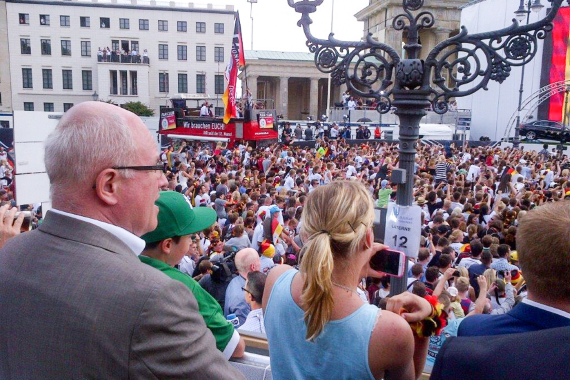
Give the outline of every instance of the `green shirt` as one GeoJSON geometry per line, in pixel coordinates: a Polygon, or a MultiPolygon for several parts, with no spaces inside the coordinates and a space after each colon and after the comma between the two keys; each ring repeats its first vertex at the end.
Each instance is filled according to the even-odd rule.
{"type": "Polygon", "coordinates": [[[181,282],[189,288],[197,300],[199,311],[203,318],[208,328],[213,334],[215,338],[217,347],[222,353],[230,341],[234,333],[234,325],[226,319],[218,302],[192,278],[179,270],[159,260],[142,255],[138,257],[143,263],[151,266],[161,271],[169,277],[173,279],[181,282]]]}
{"type": "Polygon", "coordinates": [[[380,208],[387,206],[389,202],[390,196],[393,192],[391,188],[387,187],[379,190],[378,195],[377,206],[380,208]]]}

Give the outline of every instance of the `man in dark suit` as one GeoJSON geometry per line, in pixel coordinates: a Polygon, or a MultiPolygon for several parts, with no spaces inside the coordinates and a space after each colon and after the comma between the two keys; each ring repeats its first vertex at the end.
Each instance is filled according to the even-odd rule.
{"type": "Polygon", "coordinates": [[[158,162],[158,152],[149,131],[137,116],[118,107],[101,102],[86,102],[75,106],[64,115],[45,143],[45,163],[50,182],[53,210],[49,210],[40,229],[11,238],[0,252],[0,379],[204,379],[243,379],[242,375],[231,366],[216,348],[214,339],[198,312],[197,302],[187,287],[139,261],[138,256],[146,245],[139,236],[156,228],[158,209],[155,205],[159,190],[168,184],[158,162]]]}
{"type": "Polygon", "coordinates": [[[517,334],[477,337],[454,337],[448,338],[440,350],[429,380],[449,380],[514,379],[535,380],[568,378],[568,359],[570,355],[570,327],[544,329],[522,334],[517,334]]]}
{"type": "Polygon", "coordinates": [[[466,318],[461,324],[458,331],[458,336],[474,336],[519,333],[559,327],[570,326],[570,258],[570,201],[559,201],[540,206],[533,210],[523,217],[517,232],[517,244],[519,260],[523,276],[527,283],[528,297],[506,314],[502,315],[477,315],[466,318]]]}

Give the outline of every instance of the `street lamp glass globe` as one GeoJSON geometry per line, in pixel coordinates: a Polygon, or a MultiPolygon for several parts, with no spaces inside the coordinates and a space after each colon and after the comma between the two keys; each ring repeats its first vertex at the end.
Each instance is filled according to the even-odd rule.
{"type": "Polygon", "coordinates": [[[537,13],[544,7],[541,2],[541,0],[535,0],[531,6],[531,10],[536,13],[537,13]]]}

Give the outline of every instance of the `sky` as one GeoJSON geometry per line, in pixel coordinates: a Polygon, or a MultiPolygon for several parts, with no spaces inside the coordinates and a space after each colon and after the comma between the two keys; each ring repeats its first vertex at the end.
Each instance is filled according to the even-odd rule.
{"type": "MultiPolygon", "coordinates": [[[[300,18],[300,14],[296,13],[294,8],[289,7],[287,0],[256,0],[259,2],[253,4],[253,22],[254,26],[253,43],[253,50],[266,50],[296,52],[309,52],[305,44],[306,40],[302,28],[297,26],[297,22],[300,18]]],[[[325,0],[311,16],[313,23],[311,27],[311,33],[317,38],[327,38],[331,28],[331,18],[333,2],[334,6],[333,30],[336,38],[347,40],[360,40],[363,36],[363,23],[357,21],[354,15],[369,4],[369,0],[325,0]]],[[[239,11],[244,45],[245,50],[251,50],[251,31],[250,4],[245,0],[197,0],[196,3],[210,3],[218,5],[234,5],[234,9],[239,11]]]]}

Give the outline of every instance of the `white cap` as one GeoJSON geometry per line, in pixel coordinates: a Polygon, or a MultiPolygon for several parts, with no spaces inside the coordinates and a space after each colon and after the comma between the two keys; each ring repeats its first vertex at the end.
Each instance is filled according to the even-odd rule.
{"type": "Polygon", "coordinates": [[[455,287],[449,287],[447,290],[447,291],[452,297],[456,297],[458,294],[458,289],[455,287]]]}

